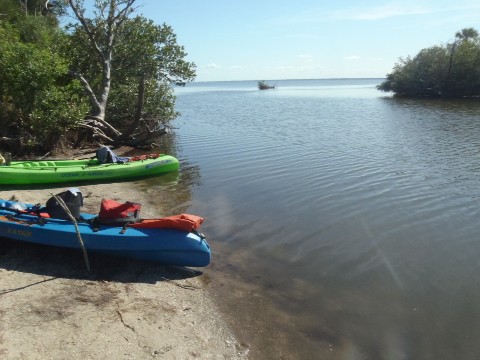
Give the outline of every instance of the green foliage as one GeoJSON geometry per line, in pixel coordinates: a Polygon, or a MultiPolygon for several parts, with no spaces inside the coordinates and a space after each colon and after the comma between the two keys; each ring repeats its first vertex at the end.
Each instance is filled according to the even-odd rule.
{"type": "MultiPolygon", "coordinates": [[[[115,45],[112,57],[111,88],[107,109],[108,121],[113,125],[122,127],[133,117],[138,95],[138,84],[140,75],[145,74],[147,79],[146,86],[144,117],[151,119],[155,118],[164,123],[176,117],[178,113],[174,110],[175,100],[171,83],[192,81],[195,77],[195,65],[185,60],[186,54],[183,46],[177,44],[177,40],[172,28],[166,24],[157,25],[142,16],[138,16],[123,22],[115,39],[115,45]]],[[[102,60],[92,50],[86,35],[80,25],[70,27],[71,35],[65,50],[69,55],[73,68],[89,80],[89,84],[98,95],[101,91],[103,85],[101,76],[102,60]],[[86,52],[94,56],[85,56],[86,52]]],[[[104,25],[100,19],[95,19],[93,22],[96,29],[104,25]]],[[[103,34],[96,33],[96,38],[101,39],[103,34]]]]}
{"type": "MultiPolygon", "coordinates": [[[[55,1],[55,6],[46,7],[46,0],[0,0],[0,19],[19,27],[23,26],[26,19],[41,19],[42,22],[52,28],[58,27],[58,21],[57,17],[65,12],[65,5],[58,1],[55,1]]],[[[50,2],[51,5],[54,2],[50,2]]]]}
{"type": "Polygon", "coordinates": [[[478,32],[474,29],[468,28],[456,33],[456,38],[454,42],[441,46],[435,46],[421,50],[414,58],[399,59],[392,72],[387,75],[386,80],[377,87],[380,91],[393,92],[397,95],[415,97],[473,97],[480,96],[480,41],[478,37],[478,32]]]}
{"type": "MultiPolygon", "coordinates": [[[[143,112],[143,118],[147,120],[154,120],[159,124],[167,124],[169,120],[173,119],[179,114],[174,110],[175,96],[170,85],[150,79],[145,84],[146,95],[143,112]]],[[[114,86],[110,92],[108,109],[110,122],[115,124],[120,128],[126,128],[130,125],[132,117],[136,110],[138,93],[138,78],[133,78],[127,81],[122,84],[114,86]]]]}
{"type": "Polygon", "coordinates": [[[56,52],[52,51],[56,46],[43,46],[58,37],[46,30],[34,40],[25,41],[24,30],[33,24],[40,23],[42,19],[34,19],[27,17],[16,27],[7,23],[0,27],[0,91],[0,106],[9,109],[9,119],[2,118],[2,127],[5,135],[19,139],[22,145],[32,148],[51,148],[66,131],[75,127],[82,113],[86,111],[85,101],[80,97],[81,89],[78,83],[73,81],[61,82],[68,70],[68,62],[56,52]]]}
{"type": "Polygon", "coordinates": [[[2,14],[0,18],[1,20],[9,22],[12,22],[23,15],[22,10],[17,0],[3,0],[1,1],[0,2],[0,14],[2,14]]]}
{"type": "Polygon", "coordinates": [[[63,34],[57,27],[53,26],[46,18],[37,16],[27,16],[20,19],[23,21],[18,21],[15,23],[15,27],[19,33],[21,42],[29,43],[33,43],[40,47],[49,47],[51,46],[56,47],[58,41],[62,41],[63,34]]]}
{"type": "Polygon", "coordinates": [[[136,104],[138,92],[136,91],[140,74],[146,74],[147,79],[145,89],[145,94],[144,118],[155,118],[164,123],[176,117],[178,113],[174,110],[175,100],[171,82],[190,81],[195,78],[195,64],[183,60],[186,55],[183,47],[177,44],[175,35],[172,28],[167,25],[155,25],[152,21],[139,16],[128,20],[124,23],[117,39],[118,45],[115,49],[113,61],[112,88],[111,100],[108,109],[108,117],[113,123],[117,123],[120,118],[126,114],[133,114],[131,105],[136,104]],[[126,103],[130,104],[129,112],[125,112],[126,103]],[[122,91],[122,89],[131,89],[135,87],[135,91],[122,91]],[[112,105],[117,104],[116,110],[112,105]]]}
{"type": "MultiPolygon", "coordinates": [[[[3,136],[21,140],[19,145],[44,150],[51,150],[60,138],[70,130],[78,128],[85,115],[102,101],[107,104],[108,121],[121,129],[129,127],[133,120],[138,100],[138,87],[140,79],[145,76],[145,100],[142,118],[152,124],[166,123],[178,115],[174,108],[175,98],[171,83],[192,81],[195,77],[195,65],[185,60],[187,55],[183,47],[178,44],[172,28],[164,24],[160,26],[141,16],[129,18],[130,10],[124,13],[128,16],[113,27],[112,23],[119,19],[107,19],[103,17],[110,9],[128,3],[123,0],[116,1],[107,0],[95,1],[93,17],[85,20],[90,32],[90,39],[80,22],[60,29],[57,15],[64,13],[68,1],[57,1],[55,8],[46,8],[44,0],[0,0],[0,115],[0,124],[3,136]],[[107,36],[115,33],[113,44],[109,44],[107,36]],[[108,54],[113,49],[111,63],[108,54]],[[107,65],[111,65],[111,71],[105,71],[107,65]],[[92,37],[98,47],[92,46],[92,37]]],[[[82,7],[84,2],[75,2],[82,7]]],[[[81,7],[80,14],[86,14],[81,7]]]]}

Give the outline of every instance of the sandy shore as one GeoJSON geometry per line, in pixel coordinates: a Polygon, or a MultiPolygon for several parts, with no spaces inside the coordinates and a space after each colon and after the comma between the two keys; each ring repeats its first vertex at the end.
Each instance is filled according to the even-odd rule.
{"type": "MultiPolygon", "coordinates": [[[[207,268],[200,271],[169,267],[148,263],[91,255],[92,272],[86,271],[81,252],[51,248],[0,239],[0,359],[149,359],[153,358],[172,359],[247,359],[249,349],[237,341],[205,289],[210,281],[207,268]]],[[[84,212],[97,213],[103,197],[123,201],[136,201],[143,203],[142,218],[161,216],[153,205],[148,202],[148,196],[131,188],[128,183],[79,186],[85,199],[84,212]]],[[[64,191],[66,187],[41,190],[22,190],[0,191],[0,198],[8,199],[12,196],[26,203],[44,203],[52,195],[64,191]]]]}

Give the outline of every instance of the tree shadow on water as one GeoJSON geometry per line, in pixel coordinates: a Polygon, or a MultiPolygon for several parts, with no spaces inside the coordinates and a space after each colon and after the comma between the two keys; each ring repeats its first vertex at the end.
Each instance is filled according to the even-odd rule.
{"type": "Polygon", "coordinates": [[[125,283],[144,283],[155,284],[156,282],[182,280],[199,276],[203,274],[201,271],[184,267],[169,266],[147,261],[140,261],[94,253],[88,253],[91,271],[87,271],[81,249],[67,249],[47,246],[12,240],[0,237],[0,269],[29,273],[55,278],[64,278],[97,281],[111,281],[125,283]]]}

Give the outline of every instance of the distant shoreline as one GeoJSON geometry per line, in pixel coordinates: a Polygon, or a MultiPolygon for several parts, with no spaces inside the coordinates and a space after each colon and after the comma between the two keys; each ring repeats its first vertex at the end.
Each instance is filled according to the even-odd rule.
{"type": "MultiPolygon", "coordinates": [[[[266,81],[323,81],[332,81],[353,80],[377,80],[381,81],[385,79],[385,77],[379,77],[353,78],[346,77],[348,78],[316,78],[294,79],[266,79],[266,81]]],[[[249,80],[217,80],[199,81],[195,81],[191,83],[187,83],[186,86],[193,84],[208,83],[222,83],[233,82],[258,82],[258,79],[251,79],[249,80]]]]}

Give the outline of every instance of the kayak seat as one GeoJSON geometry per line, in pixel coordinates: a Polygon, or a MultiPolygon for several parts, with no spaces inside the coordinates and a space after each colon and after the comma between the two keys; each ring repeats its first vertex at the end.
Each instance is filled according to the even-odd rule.
{"type": "Polygon", "coordinates": [[[32,166],[31,163],[25,163],[24,162],[23,167],[28,168],[32,166]]]}
{"type": "Polygon", "coordinates": [[[50,166],[55,167],[56,166],[55,162],[51,161],[47,161],[47,165],[50,166]]]}

